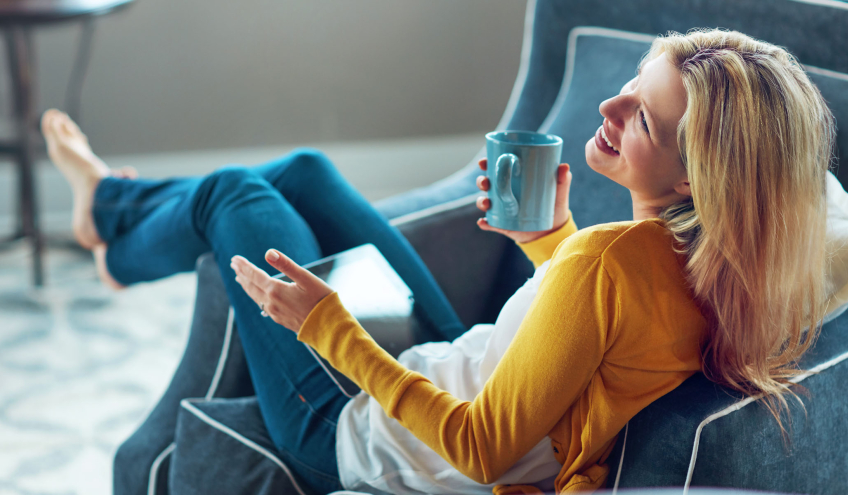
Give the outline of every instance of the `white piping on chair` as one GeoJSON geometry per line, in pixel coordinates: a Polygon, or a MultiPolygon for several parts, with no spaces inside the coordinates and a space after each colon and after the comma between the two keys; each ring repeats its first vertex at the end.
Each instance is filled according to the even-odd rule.
{"type": "Polygon", "coordinates": [[[167,458],[175,448],[175,443],[172,443],[162,451],[155,459],[150,471],[148,485],[148,495],[155,495],[156,487],[156,480],[159,468],[165,458],[167,458]]]}
{"type": "Polygon", "coordinates": [[[475,203],[479,193],[473,193],[473,194],[416,211],[400,216],[389,221],[390,225],[397,227],[401,225],[415,221],[428,216],[447,211],[471,204],[475,203]]]}
{"type": "Polygon", "coordinates": [[[600,27],[583,26],[579,26],[572,29],[568,36],[567,44],[566,65],[562,85],[556,99],[549,112],[546,118],[540,126],[537,132],[546,133],[559,114],[564,104],[572,81],[575,61],[577,40],[578,36],[603,36],[608,37],[650,43],[657,37],[645,34],[600,27]]]}
{"type": "Polygon", "coordinates": [[[232,335],[234,319],[234,310],[231,306],[229,309],[223,346],[212,381],[205,397],[206,401],[212,399],[217,390],[219,383],[227,362],[232,335]]]}
{"type": "Polygon", "coordinates": [[[522,93],[529,73],[535,15],[536,0],[528,0],[526,7],[524,25],[524,32],[518,73],[507,104],[501,119],[496,128],[497,129],[504,129],[511,119],[520,99],[522,93]]]}
{"type": "MultiPolygon", "coordinates": [[[[848,81],[848,74],[843,73],[831,70],[808,65],[801,64],[805,70],[809,72],[846,81],[848,81]]],[[[848,7],[848,2],[844,4],[848,7]]]]}
{"type": "Polygon", "coordinates": [[[625,451],[627,440],[627,435],[629,428],[629,421],[625,426],[625,430],[623,442],[622,446],[622,450],[615,480],[613,488],[612,495],[616,495],[618,490],[622,468],[624,460],[625,451]]]}
{"type": "MultiPolygon", "coordinates": [[[[683,491],[683,495],[688,495],[689,490],[696,462],[701,434],[705,426],[713,421],[740,409],[757,400],[763,396],[759,395],[757,396],[749,397],[707,417],[700,423],[696,431],[691,458],[683,491]]],[[[820,372],[848,359],[848,353],[845,353],[825,362],[790,380],[793,383],[798,383],[812,375],[820,372]]]]}
{"type": "MultiPolygon", "coordinates": [[[[232,338],[234,318],[234,309],[229,307],[224,339],[223,345],[216,369],[204,400],[211,400],[216,392],[222,375],[226,365],[229,354],[230,345],[232,338]]],[[[158,471],[163,461],[172,453],[175,448],[175,443],[170,443],[157,457],[151,466],[148,484],[148,495],[156,495],[156,480],[158,476],[158,471]]]]}
{"type": "Polygon", "coordinates": [[[835,8],[844,10],[848,10],[848,4],[843,1],[833,0],[789,0],[791,1],[822,6],[835,8]]]}
{"type": "Polygon", "coordinates": [[[289,469],[285,464],[272,453],[249,439],[223,424],[213,419],[198,409],[187,399],[183,399],[180,403],[182,407],[190,412],[203,422],[229,436],[251,449],[263,455],[282,469],[289,478],[296,491],[301,495],[305,495],[289,469]]]}

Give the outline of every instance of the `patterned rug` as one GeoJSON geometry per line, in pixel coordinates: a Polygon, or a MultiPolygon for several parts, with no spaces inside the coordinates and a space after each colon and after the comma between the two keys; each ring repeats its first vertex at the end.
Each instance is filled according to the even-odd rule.
{"type": "Polygon", "coordinates": [[[98,284],[90,254],[73,248],[51,247],[48,252],[47,287],[34,290],[29,282],[29,259],[23,243],[0,251],[0,495],[63,494],[111,494],[111,463],[116,448],[138,426],[166,388],[182,354],[189,328],[195,289],[195,274],[182,274],[115,293],[98,284]]]}

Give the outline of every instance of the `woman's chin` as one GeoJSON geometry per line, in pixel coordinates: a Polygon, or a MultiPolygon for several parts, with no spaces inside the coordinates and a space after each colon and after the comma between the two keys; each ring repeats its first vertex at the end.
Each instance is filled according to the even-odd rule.
{"type": "Polygon", "coordinates": [[[603,170],[602,161],[601,161],[604,157],[595,144],[594,139],[590,139],[586,144],[585,149],[585,156],[588,166],[594,171],[605,176],[602,171],[603,170]]]}
{"type": "Polygon", "coordinates": [[[615,171],[610,168],[608,160],[610,157],[597,149],[593,139],[586,144],[585,154],[586,162],[590,169],[599,174],[617,183],[622,184],[613,178],[614,174],[610,174],[615,171]]]}

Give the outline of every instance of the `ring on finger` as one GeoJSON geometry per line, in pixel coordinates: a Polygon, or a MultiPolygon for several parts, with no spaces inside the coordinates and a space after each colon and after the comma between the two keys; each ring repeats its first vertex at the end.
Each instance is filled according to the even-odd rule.
{"type": "Polygon", "coordinates": [[[264,309],[264,303],[260,303],[260,315],[263,317],[267,317],[269,316],[267,312],[264,309]]]}

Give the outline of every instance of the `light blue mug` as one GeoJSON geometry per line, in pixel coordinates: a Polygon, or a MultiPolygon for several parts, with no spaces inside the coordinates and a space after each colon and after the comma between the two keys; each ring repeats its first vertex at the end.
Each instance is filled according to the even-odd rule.
{"type": "Polygon", "coordinates": [[[488,225],[508,230],[533,232],[553,229],[557,171],[560,162],[563,140],[558,136],[533,132],[508,130],[491,132],[486,135],[487,161],[487,175],[490,185],[488,193],[490,207],[485,214],[488,225]]]}

